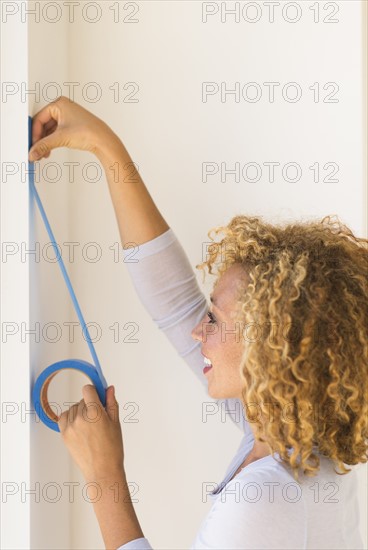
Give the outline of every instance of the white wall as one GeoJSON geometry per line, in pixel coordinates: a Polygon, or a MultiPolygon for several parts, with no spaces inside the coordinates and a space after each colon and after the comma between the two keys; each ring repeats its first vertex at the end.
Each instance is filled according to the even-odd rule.
{"type": "MultiPolygon", "coordinates": [[[[30,326],[35,327],[39,322],[40,338],[38,343],[32,335],[28,338],[31,355],[31,378],[33,383],[42,370],[52,363],[73,357],[72,348],[64,323],[75,320],[70,299],[45,228],[36,203],[34,202],[30,220],[30,248],[39,250],[39,256],[30,256],[28,260],[30,271],[30,326]]],[[[38,486],[40,493],[40,502],[30,497],[31,507],[31,549],[69,548],[71,539],[69,492],[70,470],[71,466],[68,454],[59,434],[45,427],[39,420],[31,425],[31,452],[30,471],[32,487],[38,486]]],[[[31,92],[27,97],[29,113],[33,117],[47,102],[54,100],[55,88],[52,82],[67,81],[69,68],[68,47],[68,23],[62,20],[56,24],[48,23],[54,16],[52,11],[43,12],[43,2],[38,9],[34,2],[28,2],[28,8],[41,16],[28,16],[29,35],[28,46],[29,69],[28,76],[28,87],[31,92]]],[[[49,166],[45,162],[35,163],[40,172],[40,179],[35,183],[58,245],[71,240],[70,212],[68,196],[70,185],[65,177],[53,182],[58,170],[50,164],[55,163],[61,167],[68,158],[68,150],[60,149],[53,153],[49,166]]],[[[65,410],[64,402],[81,399],[70,391],[70,377],[63,373],[51,382],[48,394],[55,410],[65,410]]],[[[70,270],[66,261],[66,269],[70,270]]]]}
{"type": "MultiPolygon", "coordinates": [[[[82,13],[83,2],[76,9],[73,23],[61,1],[62,17],[58,23],[29,21],[29,83],[41,82],[41,89],[52,92],[46,83],[57,82],[63,95],[69,95],[65,82],[78,82],[74,99],[106,121],[123,140],[159,208],[182,243],[194,268],[200,261],[209,228],[226,223],[237,213],[259,214],[273,221],[337,214],[360,235],[368,234],[364,209],[364,130],[362,2],[337,2],[339,23],[313,23],[312,2],[301,2],[302,16],[298,23],[287,23],[275,9],[275,22],[270,24],[267,8],[259,1],[261,20],[253,24],[230,16],[221,23],[221,3],[212,3],[220,11],[202,23],[202,2],[147,2],[121,3],[120,19],[114,23],[113,2],[101,2],[101,20],[92,24],[93,10],[82,13]],[[238,83],[258,82],[264,94],[259,102],[234,101],[231,95],[222,103],[219,93],[202,102],[202,82],[226,83],[228,90],[238,83]],[[205,161],[229,166],[257,162],[263,169],[259,182],[235,181],[230,175],[223,183],[218,173],[202,182],[202,168],[205,161]],[[265,162],[298,163],[304,175],[294,184],[283,180],[278,169],[274,183],[269,181],[265,162]],[[338,183],[314,182],[309,167],[319,161],[321,168],[330,161],[339,165],[338,183]],[[279,90],[288,82],[298,82],[304,95],[298,103],[284,101],[279,90]],[[102,97],[94,103],[79,90],[92,81],[101,89],[102,97]],[[322,90],[326,82],[338,83],[337,104],[322,101],[332,89],[322,90]],[[122,88],[129,81],[139,87],[136,104],[122,101],[134,87],[122,88]],[[265,82],[279,82],[273,104],[267,100],[265,82]],[[310,86],[319,81],[322,100],[315,104],[310,86]],[[120,101],[114,102],[111,86],[120,83],[120,101]]],[[[78,242],[75,259],[68,269],[86,321],[98,323],[102,337],[94,344],[108,382],[115,385],[121,408],[128,480],[137,484],[135,507],[144,532],[154,548],[187,548],[211,503],[202,502],[202,482],[219,482],[242,437],[231,421],[221,422],[220,414],[205,424],[201,415],[203,401],[211,401],[140,305],[124,265],[115,261],[110,247],[120,239],[105,178],[93,183],[82,176],[85,164],[96,160],[88,153],[59,150],[40,165],[58,161],[64,169],[59,183],[43,180],[38,187],[58,242],[78,242]],[[87,243],[97,243],[103,255],[95,264],[80,252],[87,243]],[[126,322],[137,323],[139,343],[122,342],[129,332],[122,327],[126,322]],[[79,162],[74,183],[69,181],[65,161],[79,162]],[[123,409],[125,403],[136,403],[138,423],[127,422],[132,408],[123,409]],[[111,325],[120,324],[120,341],[115,344],[111,325]]],[[[73,502],[69,503],[65,485],[60,503],[32,505],[32,548],[103,548],[103,544],[91,504],[83,500],[83,482],[77,470],[67,460],[67,453],[57,435],[41,426],[32,426],[31,453],[31,479],[42,483],[79,481],[73,502]]],[[[45,261],[31,269],[32,320],[64,322],[76,319],[57,266],[45,261]]],[[[59,343],[31,347],[33,376],[53,361],[70,357],[91,360],[87,345],[80,334],[70,343],[65,330],[59,343]]],[[[67,394],[67,379],[55,390],[55,399],[80,399],[81,382],[72,385],[74,393],[67,394]]],[[[366,517],[366,467],[361,472],[362,518],[366,517]]],[[[40,242],[49,242],[39,219],[33,233],[40,242]]],[[[39,104],[31,98],[29,112],[33,115],[49,101],[41,96],[39,104]]],[[[330,13],[321,1],[321,20],[330,13]]],[[[362,535],[366,541],[366,525],[362,522],[362,535]]]]}
{"type": "MultiPolygon", "coordinates": [[[[29,391],[30,383],[29,363],[30,355],[28,346],[19,342],[19,327],[29,319],[29,285],[28,266],[20,261],[19,253],[20,243],[28,244],[28,194],[22,175],[22,166],[25,168],[27,144],[27,103],[22,104],[19,97],[1,94],[1,217],[1,290],[0,307],[1,329],[1,366],[0,370],[1,414],[0,433],[1,473],[0,477],[2,493],[0,514],[2,522],[0,534],[0,548],[28,548],[30,538],[30,501],[21,502],[21,487],[30,487],[29,463],[30,459],[30,425],[21,419],[26,410],[31,410],[29,391]],[[17,528],[21,523],[22,529],[17,528]]],[[[0,62],[2,83],[15,83],[27,79],[27,26],[19,26],[16,22],[10,21],[7,26],[1,24],[1,57],[0,62]],[[8,57],[11,50],[12,58],[8,57]]],[[[9,84],[7,90],[16,88],[9,84]]]]}

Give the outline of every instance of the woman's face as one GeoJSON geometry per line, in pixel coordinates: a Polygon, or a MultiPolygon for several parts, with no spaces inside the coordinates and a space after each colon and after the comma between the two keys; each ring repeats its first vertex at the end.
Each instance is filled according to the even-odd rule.
{"type": "Polygon", "coordinates": [[[208,394],[214,399],[231,398],[241,398],[241,392],[243,385],[240,376],[240,363],[244,349],[244,340],[240,322],[235,320],[238,292],[240,288],[245,289],[248,282],[246,271],[240,264],[233,264],[220,278],[211,296],[212,306],[210,313],[203,318],[193,330],[191,334],[194,339],[202,342],[201,350],[203,355],[211,361],[212,367],[204,376],[208,379],[208,394]]]}

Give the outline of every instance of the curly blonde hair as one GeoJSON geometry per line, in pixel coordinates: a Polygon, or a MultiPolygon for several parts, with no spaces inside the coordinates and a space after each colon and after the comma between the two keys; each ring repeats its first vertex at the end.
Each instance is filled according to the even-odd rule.
{"type": "Polygon", "coordinates": [[[247,330],[247,336],[240,368],[243,404],[257,403],[264,419],[269,412],[267,405],[272,403],[272,422],[254,421],[258,440],[265,442],[264,435],[272,453],[277,452],[283,461],[291,467],[295,479],[299,480],[299,469],[310,478],[316,474],[320,465],[320,458],[313,451],[330,458],[343,471],[335,473],[342,475],[352,471],[344,466],[368,462],[368,376],[367,369],[368,347],[368,297],[367,286],[368,264],[368,239],[356,237],[336,216],[326,216],[322,220],[288,224],[283,226],[266,223],[259,217],[236,215],[227,226],[216,226],[207,233],[211,241],[207,251],[207,259],[195,267],[213,275],[217,273],[216,286],[220,277],[232,264],[241,264],[249,281],[239,294],[237,318],[247,330]],[[221,241],[215,243],[212,234],[224,233],[221,241]],[[257,338],[249,338],[249,328],[256,328],[257,338]]]}

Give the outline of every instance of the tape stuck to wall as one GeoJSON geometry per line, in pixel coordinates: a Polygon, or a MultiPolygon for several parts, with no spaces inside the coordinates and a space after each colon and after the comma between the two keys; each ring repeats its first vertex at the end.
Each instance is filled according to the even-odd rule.
{"type": "MultiPolygon", "coordinates": [[[[34,408],[38,416],[46,426],[55,431],[60,432],[57,421],[58,417],[52,409],[48,400],[48,388],[51,381],[60,371],[68,369],[73,369],[85,374],[96,388],[101,403],[105,408],[106,402],[106,395],[107,383],[105,379],[95,350],[80,308],[63,261],[58,249],[53,233],[34,183],[34,163],[29,160],[29,175],[30,201],[34,198],[38,206],[52,245],[55,251],[56,257],[74,306],[81,326],[85,335],[94,363],[94,365],[83,360],[71,359],[64,360],[54,363],[46,368],[37,378],[33,387],[32,394],[32,399],[34,408]]],[[[28,121],[29,151],[32,146],[32,117],[28,116],[28,121]]]]}

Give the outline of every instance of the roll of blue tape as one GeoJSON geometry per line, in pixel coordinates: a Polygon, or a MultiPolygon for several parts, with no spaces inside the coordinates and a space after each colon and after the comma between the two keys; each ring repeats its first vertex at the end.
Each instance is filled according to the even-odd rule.
{"type": "Polygon", "coordinates": [[[106,405],[105,393],[106,387],[102,384],[95,367],[86,361],[75,359],[68,359],[53,364],[47,367],[38,377],[33,388],[33,399],[35,411],[44,424],[55,431],[60,431],[57,423],[58,417],[52,409],[49,403],[47,394],[49,385],[53,378],[61,371],[68,369],[73,369],[83,373],[89,378],[91,382],[96,388],[101,404],[106,405]]]}
{"type": "MultiPolygon", "coordinates": [[[[95,387],[102,405],[106,407],[106,393],[107,383],[102,371],[100,364],[80,308],[63,261],[58,249],[51,227],[49,223],[44,209],[34,184],[34,163],[29,160],[29,173],[30,197],[33,197],[37,203],[56,255],[59,265],[70,295],[80,323],[85,334],[90,351],[94,361],[94,365],[83,360],[73,359],[64,360],[54,363],[46,368],[37,378],[32,391],[32,399],[34,408],[39,418],[46,426],[55,431],[60,432],[58,424],[58,417],[52,409],[48,400],[48,388],[50,383],[56,374],[67,369],[74,369],[86,375],[95,387]]],[[[29,150],[32,145],[32,118],[28,117],[29,150]]]]}

